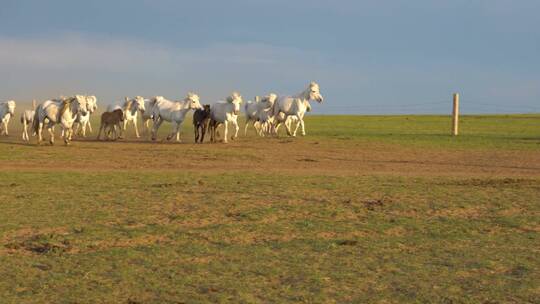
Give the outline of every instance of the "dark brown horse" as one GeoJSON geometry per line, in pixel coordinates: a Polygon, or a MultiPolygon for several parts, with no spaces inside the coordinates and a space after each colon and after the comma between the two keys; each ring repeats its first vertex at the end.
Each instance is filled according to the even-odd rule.
{"type": "Polygon", "coordinates": [[[193,121],[195,137],[195,143],[199,142],[199,144],[203,142],[206,131],[207,131],[210,119],[210,105],[205,105],[204,104],[203,109],[198,109],[194,112],[193,117],[193,121]]]}
{"type": "Polygon", "coordinates": [[[114,137],[112,137],[112,140],[117,140],[115,139],[119,138],[117,131],[117,127],[119,133],[121,129],[121,124],[124,120],[123,110],[117,109],[111,112],[106,112],[102,113],[101,118],[101,123],[99,132],[97,138],[98,141],[101,136],[103,130],[106,139],[111,139],[111,133],[114,133],[114,137]]]}

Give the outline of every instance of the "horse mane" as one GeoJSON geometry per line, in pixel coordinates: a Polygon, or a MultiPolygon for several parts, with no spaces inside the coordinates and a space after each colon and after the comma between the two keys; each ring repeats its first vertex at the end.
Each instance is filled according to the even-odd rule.
{"type": "Polygon", "coordinates": [[[234,99],[239,98],[241,99],[242,98],[240,94],[238,93],[240,92],[234,91],[231,95],[226,98],[226,102],[231,103],[232,103],[234,99]]]}
{"type": "Polygon", "coordinates": [[[152,103],[154,104],[159,103],[164,100],[164,97],[162,96],[156,96],[153,98],[153,102],[152,103]]]}
{"type": "Polygon", "coordinates": [[[126,108],[126,112],[130,110],[134,100],[132,98],[131,100],[127,97],[125,97],[125,101],[124,106],[126,108]]]}
{"type": "Polygon", "coordinates": [[[60,117],[68,110],[72,103],[75,99],[74,97],[69,97],[69,98],[62,100],[62,108],[60,109],[59,116],[60,117]]]}

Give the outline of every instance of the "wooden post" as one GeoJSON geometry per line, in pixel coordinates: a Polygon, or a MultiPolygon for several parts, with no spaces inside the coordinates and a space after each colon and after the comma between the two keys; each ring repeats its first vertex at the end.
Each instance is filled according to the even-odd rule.
{"type": "Polygon", "coordinates": [[[453,136],[457,136],[458,134],[459,114],[459,95],[458,93],[454,93],[453,96],[453,103],[452,122],[452,134],[453,136]]]}

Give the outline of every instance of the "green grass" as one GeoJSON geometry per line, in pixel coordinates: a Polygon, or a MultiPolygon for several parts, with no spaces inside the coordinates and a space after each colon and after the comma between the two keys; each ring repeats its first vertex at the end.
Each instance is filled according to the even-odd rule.
{"type": "MultiPolygon", "coordinates": [[[[472,172],[455,175],[442,171],[438,174],[427,174],[413,170],[383,174],[373,171],[353,172],[328,169],[326,174],[299,167],[298,171],[285,171],[284,164],[276,160],[273,170],[257,170],[259,163],[269,159],[269,148],[284,150],[292,157],[321,150],[336,158],[346,158],[355,153],[380,153],[382,149],[392,150],[389,160],[399,160],[400,151],[420,155],[426,150],[452,157],[463,150],[488,159],[497,151],[521,157],[522,167],[538,167],[536,160],[540,151],[540,115],[513,115],[509,116],[465,116],[462,121],[462,135],[454,139],[449,134],[449,117],[431,116],[314,116],[307,120],[308,137],[296,139],[258,139],[251,137],[229,145],[182,145],[82,142],[74,142],[72,147],[39,147],[2,142],[0,149],[0,303],[423,303],[537,303],[540,296],[540,237],[540,175],[533,171],[521,173],[502,168],[493,176],[482,171],[489,163],[471,167],[472,172]],[[215,168],[202,170],[196,167],[171,170],[165,163],[151,162],[152,157],[182,158],[189,153],[218,162],[215,168]],[[112,166],[127,161],[124,155],[133,155],[138,152],[136,160],[144,160],[141,170],[112,166]],[[248,162],[251,169],[220,171],[219,162],[248,162]],[[82,169],[93,156],[106,163],[87,172],[82,169]],[[19,170],[9,166],[11,161],[26,161],[37,166],[19,170]],[[57,167],[48,173],[39,164],[53,164],[57,167]],[[81,170],[72,170],[71,163],[78,163],[81,170]]],[[[191,141],[191,127],[186,123],[184,139],[191,141]]],[[[311,163],[314,169],[325,161],[311,163]]]]}
{"type": "Polygon", "coordinates": [[[454,138],[450,136],[451,126],[451,117],[445,116],[427,115],[423,116],[413,115],[389,116],[314,116],[306,118],[307,131],[312,137],[329,138],[335,138],[343,140],[355,140],[385,142],[410,145],[418,147],[471,148],[540,149],[540,115],[532,114],[522,115],[465,115],[460,118],[460,135],[454,138]]]}
{"type": "Polygon", "coordinates": [[[540,184],[538,179],[486,179],[482,184],[474,179],[411,179],[396,177],[261,176],[243,173],[222,175],[200,174],[59,173],[51,181],[46,173],[1,174],[0,183],[5,190],[0,196],[4,203],[0,220],[5,247],[12,252],[0,255],[0,297],[8,302],[126,302],[130,299],[142,303],[175,301],[275,302],[368,302],[388,299],[399,302],[482,302],[493,300],[504,302],[533,303],[537,300],[540,263],[537,258],[539,215],[540,184]]]}

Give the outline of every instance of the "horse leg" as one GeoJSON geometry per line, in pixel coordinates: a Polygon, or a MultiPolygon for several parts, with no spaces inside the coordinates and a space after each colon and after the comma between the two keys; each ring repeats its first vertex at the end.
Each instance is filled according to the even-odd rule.
{"type": "Polygon", "coordinates": [[[92,133],[93,133],[93,131],[91,125],[90,118],[87,123],[88,129],[89,132],[92,133]]]}
{"type": "Polygon", "coordinates": [[[120,139],[124,137],[126,137],[126,133],[128,121],[127,119],[124,119],[123,124],[123,126],[120,126],[119,130],[119,134],[118,138],[120,138],[120,139]]]}
{"type": "MultiPolygon", "coordinates": [[[[296,137],[296,134],[299,127],[301,124],[299,119],[296,123],[296,125],[295,129],[293,133],[293,137],[296,137]]],[[[291,121],[291,125],[292,127],[292,123],[291,121]]]]}
{"type": "Polygon", "coordinates": [[[180,137],[180,128],[181,124],[179,123],[176,128],[176,142],[181,142],[180,137]]]}
{"type": "Polygon", "coordinates": [[[101,125],[100,123],[100,128],[96,139],[99,140],[101,136],[102,131],[104,126],[103,122],[101,125]]]}
{"type": "Polygon", "coordinates": [[[275,133],[276,137],[279,137],[279,130],[280,126],[284,123],[282,122],[277,122],[276,126],[275,127],[275,133]]]}
{"type": "Polygon", "coordinates": [[[289,117],[287,117],[286,116],[285,121],[284,123],[286,130],[288,136],[292,136],[290,128],[291,126],[291,121],[289,117]]]}
{"type": "Polygon", "coordinates": [[[67,128],[69,129],[65,129],[64,137],[64,141],[65,145],[69,145],[70,138],[71,136],[72,128],[67,128]]]}
{"type": "Polygon", "coordinates": [[[301,119],[300,119],[299,123],[301,127],[301,135],[304,136],[306,135],[305,128],[305,126],[303,118],[301,119]]]}
{"type": "Polygon", "coordinates": [[[238,133],[240,128],[238,123],[237,120],[235,120],[233,121],[233,125],[235,128],[235,133],[233,137],[230,139],[234,140],[238,137],[238,133]]]}
{"type": "MultiPolygon", "coordinates": [[[[110,125],[109,123],[108,128],[108,130],[106,127],[106,139],[109,140],[116,140],[117,132],[117,125],[115,124],[110,125]]],[[[118,125],[118,127],[121,131],[122,128],[122,125],[118,125]]]]}
{"type": "Polygon", "coordinates": [[[177,128],[177,124],[174,120],[172,121],[171,122],[171,131],[167,137],[167,140],[169,140],[173,138],[176,132],[177,128]]]}
{"type": "Polygon", "coordinates": [[[256,120],[258,121],[254,121],[253,124],[253,126],[256,132],[256,135],[257,133],[260,137],[260,121],[256,120]]]}
{"type": "Polygon", "coordinates": [[[42,136],[43,122],[39,122],[38,125],[37,137],[38,141],[38,145],[41,144],[42,138],[43,140],[42,136]]]}
{"type": "Polygon", "coordinates": [[[157,138],[157,132],[159,128],[163,121],[162,119],[158,118],[155,120],[154,121],[152,133],[152,140],[156,140],[157,138]]]}
{"type": "Polygon", "coordinates": [[[208,124],[203,122],[201,125],[201,130],[200,143],[203,143],[205,135],[208,125],[208,124]]]}
{"type": "Polygon", "coordinates": [[[54,145],[54,131],[52,127],[50,126],[49,125],[47,129],[48,131],[50,136],[50,140],[49,141],[51,145],[54,145]]]}
{"type": "Polygon", "coordinates": [[[224,143],[228,143],[228,138],[227,140],[228,132],[228,122],[229,121],[225,120],[224,125],[224,137],[223,141],[224,143]]]}
{"type": "Polygon", "coordinates": [[[89,122],[85,122],[80,124],[81,126],[81,131],[83,139],[85,136],[86,138],[86,127],[88,123],[89,122]]]}
{"type": "Polygon", "coordinates": [[[23,126],[23,130],[22,137],[23,141],[27,141],[26,137],[24,136],[27,135],[27,126],[26,119],[23,118],[23,122],[22,120],[23,126]]]}
{"type": "Polygon", "coordinates": [[[244,135],[247,136],[247,132],[250,120],[251,119],[247,119],[245,123],[245,126],[244,135]]]}
{"type": "Polygon", "coordinates": [[[146,135],[147,134],[151,133],[150,132],[150,119],[146,119],[144,122],[146,135]]]}
{"type": "Polygon", "coordinates": [[[133,119],[133,122],[135,130],[136,138],[140,138],[140,137],[137,124],[137,119],[135,119],[137,118],[133,119]]]}
{"type": "Polygon", "coordinates": [[[264,137],[267,135],[268,122],[267,121],[265,122],[259,122],[259,136],[264,137]]]}

